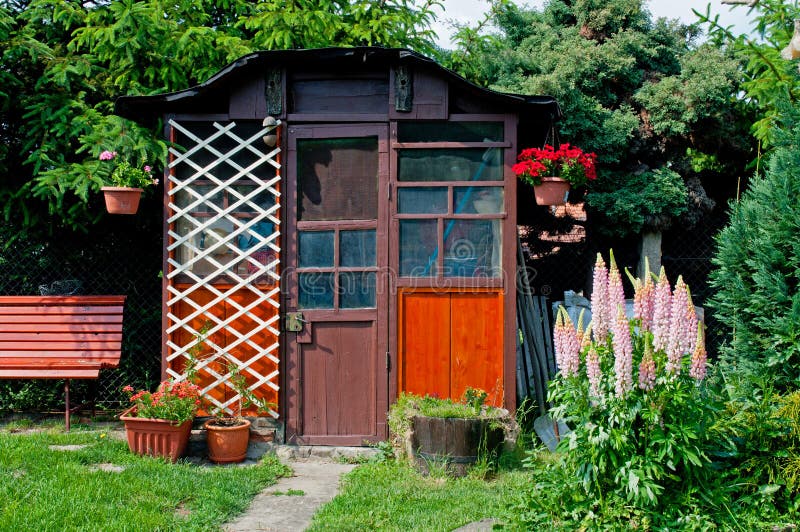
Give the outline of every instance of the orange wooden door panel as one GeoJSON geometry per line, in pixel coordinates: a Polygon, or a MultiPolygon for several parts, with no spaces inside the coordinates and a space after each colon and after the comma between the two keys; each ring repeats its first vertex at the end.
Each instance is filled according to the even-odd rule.
{"type": "MultiPolygon", "coordinates": [[[[227,345],[236,347],[230,348],[230,352],[239,360],[247,364],[251,371],[243,370],[239,373],[244,376],[249,387],[273,374],[278,371],[278,364],[260,352],[278,342],[278,338],[264,326],[249,337],[249,341],[241,341],[233,332],[228,332],[227,345]]],[[[251,307],[248,312],[260,320],[259,324],[246,313],[236,318],[232,323],[232,328],[245,337],[262,323],[266,323],[278,315],[278,309],[266,302],[251,306],[258,296],[248,290],[241,290],[234,293],[229,299],[244,308],[251,307]]],[[[254,391],[256,397],[264,401],[278,405],[278,391],[266,382],[262,382],[254,391]]],[[[226,320],[241,313],[237,307],[230,302],[226,302],[226,320]]],[[[243,414],[254,416],[258,414],[256,407],[243,410],[243,414]]],[[[277,328],[279,323],[273,322],[273,327],[277,328]]],[[[278,381],[274,376],[269,382],[278,381]]]]}
{"type": "Polygon", "coordinates": [[[420,395],[437,395],[444,398],[450,396],[450,337],[451,325],[450,294],[429,292],[400,292],[400,331],[399,345],[400,383],[399,390],[420,395]]]}
{"type": "MultiPolygon", "coordinates": [[[[211,335],[207,335],[205,344],[200,352],[195,355],[199,361],[198,380],[197,384],[202,389],[212,384],[216,380],[214,373],[221,375],[225,372],[222,364],[216,360],[208,361],[215,351],[211,344],[222,347],[228,344],[224,328],[211,335]]],[[[201,313],[187,324],[193,330],[198,331],[215,327],[216,323],[201,313]]],[[[183,319],[196,312],[196,307],[183,300],[173,306],[173,312],[178,318],[183,319]]],[[[181,328],[172,333],[173,341],[177,346],[184,346],[190,344],[194,339],[194,335],[185,329],[181,328]]],[[[192,301],[199,306],[204,306],[216,296],[204,288],[199,288],[192,293],[192,301]]],[[[206,311],[221,321],[225,318],[225,304],[218,304],[206,311]]],[[[178,373],[183,373],[186,365],[186,359],[182,356],[173,360],[170,364],[171,368],[178,373]]],[[[225,401],[225,394],[218,386],[209,390],[207,394],[220,401],[225,401]]],[[[183,291],[187,289],[187,285],[175,285],[178,290],[183,291]]],[[[209,413],[201,410],[200,415],[206,415],[209,413]]]]}
{"type": "Polygon", "coordinates": [[[451,298],[451,377],[450,398],[460,399],[467,387],[479,388],[488,392],[487,402],[496,406],[502,406],[503,394],[503,299],[502,293],[452,293],[451,298]]]}

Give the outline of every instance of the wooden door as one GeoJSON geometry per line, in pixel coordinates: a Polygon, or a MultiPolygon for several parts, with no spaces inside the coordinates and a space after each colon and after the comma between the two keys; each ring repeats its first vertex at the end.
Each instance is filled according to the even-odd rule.
{"type": "Polygon", "coordinates": [[[356,445],[387,438],[386,413],[388,409],[387,324],[387,213],[388,161],[387,126],[374,125],[294,126],[289,129],[287,240],[286,315],[297,327],[287,326],[287,442],[307,444],[356,445]]]}

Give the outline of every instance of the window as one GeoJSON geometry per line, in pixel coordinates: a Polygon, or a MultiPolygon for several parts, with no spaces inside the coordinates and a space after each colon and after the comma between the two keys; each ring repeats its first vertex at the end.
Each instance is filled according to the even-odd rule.
{"type": "Polygon", "coordinates": [[[394,215],[399,221],[399,277],[466,278],[500,278],[502,273],[502,221],[505,215],[504,168],[504,124],[500,122],[473,122],[423,123],[398,123],[397,170],[397,189],[394,215]],[[460,143],[464,146],[455,147],[450,143],[460,143]]]}

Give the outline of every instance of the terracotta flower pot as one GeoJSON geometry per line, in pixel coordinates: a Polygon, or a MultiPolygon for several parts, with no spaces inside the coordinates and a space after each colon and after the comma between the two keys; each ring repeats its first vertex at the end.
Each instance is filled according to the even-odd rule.
{"type": "Polygon", "coordinates": [[[139,188],[119,187],[100,187],[103,192],[107,211],[112,214],[135,214],[138,209],[140,199],[143,189],[139,188]]]}
{"type": "Polygon", "coordinates": [[[134,454],[165,457],[174,462],[184,453],[189,439],[192,423],[191,419],[177,425],[174,421],[159,419],[141,418],[135,417],[135,409],[130,409],[119,415],[126,428],[128,446],[134,454]]]}
{"type": "Polygon", "coordinates": [[[570,189],[570,183],[563,179],[555,177],[541,177],[541,185],[535,185],[534,190],[535,198],[538,205],[548,206],[561,205],[566,204],[566,196],[570,189]]]}
{"type": "Polygon", "coordinates": [[[240,424],[233,426],[220,425],[216,419],[212,419],[203,424],[206,430],[209,459],[216,463],[230,463],[243,461],[246,457],[247,449],[249,441],[250,421],[242,419],[240,424]]]}

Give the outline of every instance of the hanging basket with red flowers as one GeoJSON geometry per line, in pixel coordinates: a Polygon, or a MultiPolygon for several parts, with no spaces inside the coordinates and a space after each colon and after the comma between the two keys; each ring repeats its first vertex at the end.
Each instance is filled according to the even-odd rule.
{"type": "Polygon", "coordinates": [[[546,144],[543,149],[535,148],[529,148],[522,150],[518,156],[518,163],[512,166],[512,170],[522,181],[534,186],[536,200],[539,205],[560,205],[565,203],[567,194],[571,187],[578,187],[596,179],[596,153],[586,153],[579,148],[566,143],[560,145],[558,149],[546,144]]]}

